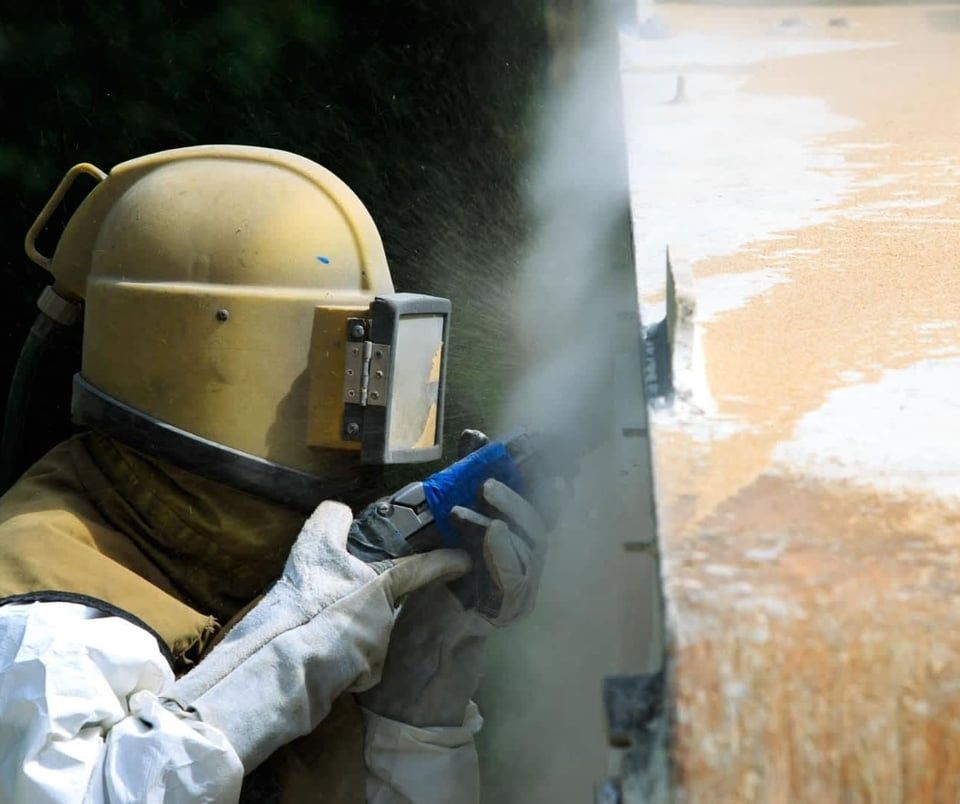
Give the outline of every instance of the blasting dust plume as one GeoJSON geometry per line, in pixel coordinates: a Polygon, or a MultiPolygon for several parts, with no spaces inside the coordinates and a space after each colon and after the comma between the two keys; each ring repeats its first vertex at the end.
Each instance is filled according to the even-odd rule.
{"type": "Polygon", "coordinates": [[[544,105],[537,148],[527,174],[527,202],[534,225],[511,298],[522,376],[510,392],[500,432],[521,426],[533,432],[573,439],[581,453],[580,472],[550,539],[548,560],[537,608],[530,620],[497,636],[479,699],[489,718],[481,738],[484,801],[588,801],[608,770],[601,692],[604,675],[641,672],[647,655],[640,655],[655,631],[651,589],[655,588],[656,569],[650,555],[624,554],[623,542],[651,539],[652,520],[623,519],[613,436],[614,358],[621,350],[641,348],[636,303],[628,221],[629,207],[617,29],[613,3],[596,2],[579,52],[563,84],[556,87],[544,105]],[[623,316],[633,323],[624,337],[623,316]],[[646,595],[638,605],[637,590],[646,595]]]}
{"type": "Polygon", "coordinates": [[[522,422],[532,430],[550,432],[574,427],[596,435],[595,421],[608,385],[609,362],[605,357],[613,347],[617,296],[625,288],[622,244],[614,241],[623,232],[628,203],[624,133],[622,118],[616,34],[607,3],[600,3],[604,17],[593,20],[567,81],[556,87],[547,101],[539,126],[538,146],[528,170],[527,199],[533,228],[512,296],[513,316],[523,369],[522,380],[512,389],[504,417],[506,423],[522,422]]]}

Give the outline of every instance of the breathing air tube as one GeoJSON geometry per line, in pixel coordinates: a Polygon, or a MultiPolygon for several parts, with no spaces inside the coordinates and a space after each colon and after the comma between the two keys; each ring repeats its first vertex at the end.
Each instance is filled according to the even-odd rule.
{"type": "Polygon", "coordinates": [[[0,494],[5,493],[13,484],[25,468],[24,461],[25,422],[35,392],[36,378],[46,354],[73,327],[59,323],[41,311],[29,331],[19,356],[10,385],[3,425],[2,438],[0,442],[0,494]]]}

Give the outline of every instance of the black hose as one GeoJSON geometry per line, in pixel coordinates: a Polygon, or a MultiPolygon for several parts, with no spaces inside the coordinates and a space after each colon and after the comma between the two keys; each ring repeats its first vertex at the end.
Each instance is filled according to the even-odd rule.
{"type": "Polygon", "coordinates": [[[0,494],[6,493],[23,471],[25,425],[35,388],[36,377],[48,349],[55,342],[58,331],[69,329],[41,312],[35,320],[27,336],[19,356],[10,385],[0,444],[0,494]]]}

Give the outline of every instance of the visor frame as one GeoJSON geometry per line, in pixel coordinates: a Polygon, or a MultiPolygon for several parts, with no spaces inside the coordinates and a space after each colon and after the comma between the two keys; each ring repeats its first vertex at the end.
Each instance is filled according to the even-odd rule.
{"type": "Polygon", "coordinates": [[[450,320],[452,306],[449,299],[413,293],[398,293],[375,297],[370,307],[370,339],[373,343],[389,347],[392,353],[389,363],[387,382],[387,399],[384,405],[367,405],[362,408],[361,464],[394,464],[426,462],[442,458],[444,426],[446,376],[450,320]],[[396,349],[400,321],[403,317],[421,315],[442,317],[441,353],[437,403],[435,444],[431,447],[391,449],[388,444],[395,384],[394,372],[398,363],[396,349]]]}

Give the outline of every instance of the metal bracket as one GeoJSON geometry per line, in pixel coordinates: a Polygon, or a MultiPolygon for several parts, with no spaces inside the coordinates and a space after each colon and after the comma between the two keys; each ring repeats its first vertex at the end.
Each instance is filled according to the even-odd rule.
{"type": "Polygon", "coordinates": [[[370,347],[370,353],[367,364],[365,377],[367,381],[364,399],[365,405],[386,407],[391,352],[391,348],[385,345],[368,342],[365,346],[370,347]]]}
{"type": "Polygon", "coordinates": [[[350,404],[364,404],[364,371],[368,367],[370,342],[360,341],[348,341],[345,346],[343,401],[350,404]]]}
{"type": "Polygon", "coordinates": [[[664,672],[661,670],[651,674],[614,677],[607,677],[604,681],[603,697],[606,711],[608,744],[620,754],[620,766],[617,773],[598,790],[594,800],[599,804],[666,804],[670,801],[669,788],[669,763],[667,741],[668,726],[664,702],[666,687],[664,672]]]}
{"type": "Polygon", "coordinates": [[[369,321],[359,318],[347,318],[343,385],[344,419],[344,437],[348,440],[360,440],[362,433],[362,420],[361,409],[368,406],[386,407],[390,369],[391,349],[388,345],[374,343],[366,338],[370,328],[369,321]]]}

